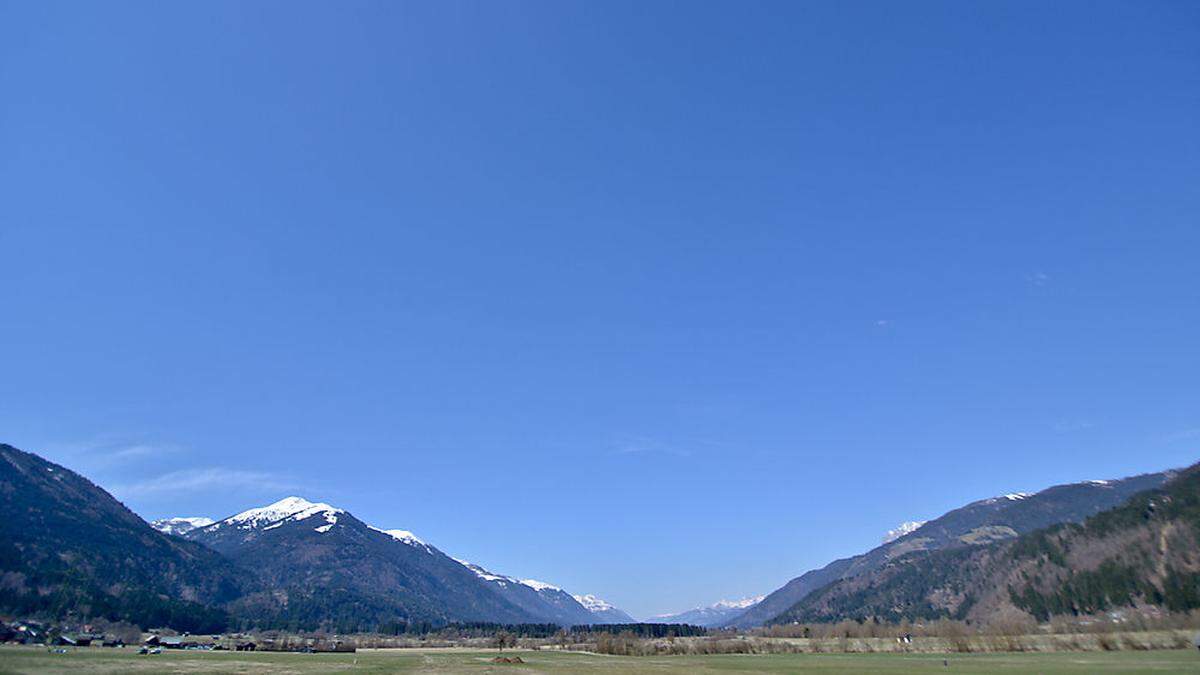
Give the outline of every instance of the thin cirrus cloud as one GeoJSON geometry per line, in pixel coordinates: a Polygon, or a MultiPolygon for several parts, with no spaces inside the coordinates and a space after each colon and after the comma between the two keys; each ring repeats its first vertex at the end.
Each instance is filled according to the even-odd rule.
{"type": "Polygon", "coordinates": [[[52,443],[37,448],[48,458],[85,471],[101,471],[139,460],[184,454],[183,448],[173,444],[123,440],[116,437],[98,437],[84,442],[52,443]]]}
{"type": "Polygon", "coordinates": [[[113,493],[123,498],[152,496],[166,493],[244,490],[250,489],[268,491],[285,490],[299,488],[297,484],[274,473],[218,467],[206,467],[173,471],[140,481],[113,486],[113,493]]]}
{"type": "Polygon", "coordinates": [[[1051,277],[1045,273],[1040,271],[1036,271],[1025,274],[1025,281],[1029,284],[1036,287],[1042,287],[1047,285],[1051,281],[1051,277]]]}
{"type": "Polygon", "coordinates": [[[1169,434],[1165,438],[1165,440],[1170,443],[1188,441],[1200,439],[1200,428],[1191,428],[1189,429],[1185,429],[1169,434]]]}
{"type": "Polygon", "coordinates": [[[614,453],[618,455],[662,455],[682,457],[690,456],[692,452],[653,439],[642,437],[634,437],[621,440],[616,445],[614,453]]]}

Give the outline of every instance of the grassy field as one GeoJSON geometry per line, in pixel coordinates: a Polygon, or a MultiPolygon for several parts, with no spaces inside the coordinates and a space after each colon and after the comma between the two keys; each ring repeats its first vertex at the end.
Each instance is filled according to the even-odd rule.
{"type": "Polygon", "coordinates": [[[545,651],[505,651],[506,656],[520,655],[526,664],[493,664],[494,651],[450,649],[360,651],[356,654],[316,654],[193,652],[172,651],[157,655],[137,655],[133,649],[78,649],[65,654],[54,654],[41,647],[0,647],[0,673],[158,673],[321,673],[350,671],[368,673],[636,673],[666,674],[717,673],[811,673],[831,672],[910,673],[1200,673],[1200,653],[1195,650],[1172,650],[1141,652],[1099,652],[938,655],[846,654],[743,655],[648,657],[624,657],[545,651]]]}

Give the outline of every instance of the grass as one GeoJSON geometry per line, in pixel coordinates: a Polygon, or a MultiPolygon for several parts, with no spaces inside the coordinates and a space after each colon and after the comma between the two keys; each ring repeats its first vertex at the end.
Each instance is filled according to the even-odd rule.
{"type": "Polygon", "coordinates": [[[1200,652],[1193,650],[1132,651],[1124,652],[1010,653],[949,655],[911,654],[819,654],[622,657],[573,652],[535,651],[505,651],[506,656],[520,655],[526,664],[491,664],[496,652],[461,649],[364,650],[354,654],[317,654],[204,652],[166,651],[159,655],[138,655],[134,649],[84,648],[57,655],[39,647],[0,646],[0,673],[264,673],[291,674],[340,672],[371,673],[569,673],[591,674],[645,673],[666,675],[700,673],[811,673],[834,672],[887,673],[1143,673],[1200,672],[1200,652]]]}

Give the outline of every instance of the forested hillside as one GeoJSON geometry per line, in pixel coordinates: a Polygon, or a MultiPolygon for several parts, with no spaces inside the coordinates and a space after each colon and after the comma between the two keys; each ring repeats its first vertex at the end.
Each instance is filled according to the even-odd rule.
{"type": "Polygon", "coordinates": [[[99,617],[130,621],[145,626],[170,625],[186,631],[224,630],[228,617],[225,611],[211,607],[238,597],[247,588],[243,577],[223,557],[201,545],[161,534],[103,490],[72,471],[5,444],[0,444],[0,569],[0,612],[21,616],[33,615],[99,617]]]}
{"type": "Polygon", "coordinates": [[[894,621],[945,617],[981,621],[1018,609],[1042,621],[1055,614],[1081,614],[1151,605],[1173,611],[1200,608],[1200,464],[1180,473],[1165,486],[1133,496],[1127,503],[1089,518],[1082,524],[1061,524],[1032,532],[1011,540],[975,547],[913,553],[894,560],[872,573],[836,581],[811,593],[771,623],[836,621],[845,618],[894,621]]]}
{"type": "Polygon", "coordinates": [[[1137,493],[1160,486],[1170,478],[1171,472],[1161,472],[1113,480],[1092,480],[1050,487],[1035,494],[1013,493],[973,502],[927,522],[914,530],[860,555],[838,560],[793,579],[739,616],[730,620],[730,625],[745,627],[759,625],[786,611],[813,591],[841,579],[868,574],[894,561],[916,552],[977,546],[1015,537],[1053,524],[1082,521],[1088,517],[1121,504],[1137,493]]]}

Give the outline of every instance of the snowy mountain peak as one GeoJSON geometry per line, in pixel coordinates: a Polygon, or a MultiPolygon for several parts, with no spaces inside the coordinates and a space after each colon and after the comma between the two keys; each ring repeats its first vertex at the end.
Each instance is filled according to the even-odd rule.
{"type": "Polygon", "coordinates": [[[574,595],[573,598],[583,606],[590,611],[595,612],[610,610],[616,608],[612,604],[591,594],[586,594],[582,595],[574,595]]]}
{"type": "Polygon", "coordinates": [[[683,623],[711,627],[721,626],[763,600],[765,596],[755,596],[737,600],[723,600],[707,606],[697,607],[683,612],[653,616],[646,620],[651,623],[683,623]]]}
{"type": "Polygon", "coordinates": [[[163,533],[181,536],[195,529],[205,527],[214,523],[213,519],[205,517],[175,517],[155,520],[149,524],[155,529],[163,533]]]}
{"type": "Polygon", "coordinates": [[[285,520],[300,521],[318,514],[325,514],[326,524],[315,529],[320,532],[327,532],[337,521],[337,515],[345,512],[328,504],[311,502],[300,497],[291,496],[264,507],[247,510],[210,526],[215,529],[228,525],[241,529],[253,529],[262,526],[264,530],[278,528],[285,520]]]}
{"type": "Polygon", "coordinates": [[[710,607],[717,609],[743,609],[757,604],[764,599],[765,595],[760,595],[737,600],[721,600],[710,607]]]}
{"type": "Polygon", "coordinates": [[[882,538],[882,543],[887,544],[912,532],[924,525],[926,521],[905,521],[896,528],[888,531],[882,538]]]}

